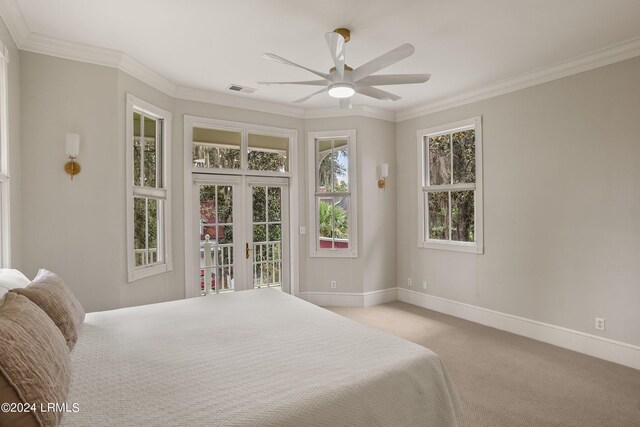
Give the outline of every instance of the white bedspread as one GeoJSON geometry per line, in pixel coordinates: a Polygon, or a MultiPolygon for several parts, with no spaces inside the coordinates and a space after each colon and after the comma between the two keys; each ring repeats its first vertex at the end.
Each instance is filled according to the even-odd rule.
{"type": "Polygon", "coordinates": [[[80,412],[64,414],[62,426],[224,425],[262,425],[295,426],[314,425],[455,426],[459,402],[438,356],[426,348],[357,323],[276,290],[261,289],[88,314],[77,344],[72,353],[72,377],[68,403],[78,403],[80,412]]]}

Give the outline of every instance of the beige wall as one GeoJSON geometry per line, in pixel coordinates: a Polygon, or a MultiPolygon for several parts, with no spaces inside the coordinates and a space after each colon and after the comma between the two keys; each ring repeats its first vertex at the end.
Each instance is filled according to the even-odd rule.
{"type": "MultiPolygon", "coordinates": [[[[355,259],[309,258],[307,236],[300,236],[300,292],[331,292],[329,281],[337,280],[337,292],[365,292],[405,285],[409,276],[416,285],[426,280],[430,294],[590,333],[599,333],[592,328],[595,315],[607,320],[606,337],[640,345],[640,316],[635,303],[640,300],[640,196],[639,140],[636,128],[640,120],[640,57],[506,95],[395,124],[363,117],[306,120],[171,98],[118,70],[24,52],[20,54],[20,94],[12,79],[11,104],[20,103],[21,129],[12,129],[12,151],[22,137],[22,183],[16,174],[22,200],[13,206],[22,222],[15,235],[21,235],[22,269],[31,276],[42,266],[61,273],[89,311],[175,299],[184,297],[183,162],[183,118],[184,114],[297,129],[298,139],[300,225],[308,225],[306,153],[306,131],[356,129],[358,142],[359,222],[359,257],[355,259]],[[478,255],[417,248],[417,199],[416,130],[470,117],[483,115],[485,188],[485,254],[478,255]],[[173,113],[172,186],[173,272],[128,284],[126,280],[126,255],[124,159],[124,110],[127,91],[173,113]],[[72,183],[63,171],[65,133],[79,132],[82,139],[80,162],[84,170],[72,183]],[[378,164],[390,163],[390,175],[386,192],[376,188],[378,164]]],[[[17,73],[17,61],[12,61],[10,73],[17,73]]]]}
{"type": "Polygon", "coordinates": [[[338,281],[338,292],[364,292],[395,287],[395,187],[394,183],[395,147],[395,123],[359,117],[307,120],[171,98],[123,72],[109,68],[22,51],[22,101],[24,152],[22,164],[26,176],[23,192],[23,271],[32,277],[43,266],[63,276],[88,311],[100,310],[184,298],[184,191],[183,136],[184,114],[294,129],[298,132],[298,173],[300,225],[308,225],[306,153],[306,131],[355,128],[358,132],[359,218],[359,258],[355,260],[333,259],[309,259],[307,236],[300,236],[300,291],[329,291],[330,280],[338,281]],[[172,221],[173,271],[127,284],[126,278],[125,131],[125,96],[127,92],[172,112],[172,221]],[[63,170],[65,136],[67,132],[78,132],[81,137],[80,164],[83,170],[72,182],[63,170]],[[390,176],[386,192],[377,188],[377,166],[382,162],[390,163],[390,176]]]}
{"type": "Polygon", "coordinates": [[[21,202],[22,186],[20,123],[20,67],[19,52],[4,22],[0,18],[0,39],[7,48],[9,52],[8,77],[8,125],[9,147],[9,174],[11,178],[10,189],[10,214],[11,222],[10,226],[11,240],[11,267],[20,269],[22,265],[21,209],[21,202]]]}
{"type": "Polygon", "coordinates": [[[397,137],[398,193],[398,283],[406,289],[409,276],[413,279],[413,290],[423,292],[421,282],[427,279],[430,294],[633,344],[640,344],[640,170],[638,163],[640,157],[640,84],[640,57],[498,97],[398,123],[397,137]],[[417,163],[416,130],[472,117],[483,116],[485,255],[479,255],[418,248],[417,163]],[[606,332],[596,331],[593,324],[596,316],[606,318],[606,332]]]}

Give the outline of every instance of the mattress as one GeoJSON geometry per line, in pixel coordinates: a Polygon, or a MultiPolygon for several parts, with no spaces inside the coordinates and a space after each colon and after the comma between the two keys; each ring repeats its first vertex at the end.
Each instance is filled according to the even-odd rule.
{"type": "Polygon", "coordinates": [[[223,425],[334,426],[338,425],[433,426],[455,426],[460,403],[439,357],[432,351],[402,339],[357,323],[280,291],[271,289],[258,289],[88,314],[75,347],[71,353],[72,375],[67,404],[79,410],[66,413],[62,419],[62,426],[223,425]]]}

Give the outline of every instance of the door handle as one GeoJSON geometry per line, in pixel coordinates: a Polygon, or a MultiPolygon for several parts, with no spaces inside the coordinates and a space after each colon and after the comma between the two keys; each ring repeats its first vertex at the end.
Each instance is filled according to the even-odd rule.
{"type": "Polygon", "coordinates": [[[249,259],[250,255],[251,248],[250,250],[249,245],[249,244],[247,241],[246,246],[246,259],[249,259]]]}

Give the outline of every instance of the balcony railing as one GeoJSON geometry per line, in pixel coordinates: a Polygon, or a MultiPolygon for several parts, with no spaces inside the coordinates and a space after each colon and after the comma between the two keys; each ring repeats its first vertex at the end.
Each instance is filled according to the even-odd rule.
{"type": "Polygon", "coordinates": [[[157,248],[151,248],[147,249],[134,249],[135,265],[138,266],[145,266],[154,263],[158,261],[157,248]]]}
{"type": "MultiPolygon", "coordinates": [[[[220,244],[206,239],[201,245],[200,252],[200,262],[201,290],[203,294],[210,293],[215,293],[234,290],[233,253],[234,244],[230,243],[220,244]]],[[[267,242],[254,242],[253,247],[253,263],[252,267],[254,288],[269,287],[282,288],[282,246],[280,241],[269,241],[267,242]]]]}

